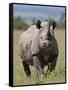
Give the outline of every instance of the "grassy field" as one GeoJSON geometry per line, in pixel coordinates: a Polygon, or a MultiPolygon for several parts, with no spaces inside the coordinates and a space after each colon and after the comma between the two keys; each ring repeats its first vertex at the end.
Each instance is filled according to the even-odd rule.
{"type": "MultiPolygon", "coordinates": [[[[14,83],[13,81],[14,86],[19,85],[25,85],[36,84],[40,84],[55,83],[61,83],[65,82],[65,30],[61,30],[55,31],[55,35],[58,43],[59,49],[59,56],[57,61],[57,65],[55,71],[53,71],[46,77],[40,79],[35,77],[37,77],[37,76],[34,68],[30,66],[31,72],[32,72],[31,77],[32,78],[27,78],[24,72],[23,67],[21,61],[22,61],[19,55],[19,50],[18,43],[20,35],[23,31],[18,31],[14,30],[14,34],[13,37],[14,35],[13,44],[13,77],[14,83]]],[[[44,71],[46,72],[46,68],[48,67],[45,67],[44,71]]]]}

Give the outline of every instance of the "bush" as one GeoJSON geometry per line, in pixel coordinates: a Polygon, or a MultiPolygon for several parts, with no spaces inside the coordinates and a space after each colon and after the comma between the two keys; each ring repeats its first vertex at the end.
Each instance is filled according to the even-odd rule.
{"type": "Polygon", "coordinates": [[[59,29],[63,29],[61,30],[65,29],[65,19],[60,19],[57,21],[50,18],[48,20],[50,25],[54,20],[56,22],[58,30],[59,29]]]}
{"type": "Polygon", "coordinates": [[[25,29],[26,30],[29,26],[25,21],[24,19],[23,19],[19,16],[15,18],[14,21],[14,29],[17,30],[25,29]]]}

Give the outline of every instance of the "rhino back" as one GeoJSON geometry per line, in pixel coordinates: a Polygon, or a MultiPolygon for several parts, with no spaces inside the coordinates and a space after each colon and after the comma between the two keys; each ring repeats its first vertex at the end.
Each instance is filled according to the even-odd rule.
{"type": "Polygon", "coordinates": [[[26,59],[30,59],[31,57],[31,47],[33,35],[35,33],[35,29],[36,27],[37,26],[33,25],[32,26],[28,28],[25,32],[22,33],[20,37],[19,42],[20,51],[22,56],[25,56],[26,59]]]}

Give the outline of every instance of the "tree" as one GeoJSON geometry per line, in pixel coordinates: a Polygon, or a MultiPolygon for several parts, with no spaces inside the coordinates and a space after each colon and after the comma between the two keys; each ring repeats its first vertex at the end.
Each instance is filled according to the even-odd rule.
{"type": "Polygon", "coordinates": [[[19,16],[17,17],[15,17],[14,22],[14,28],[17,30],[25,29],[24,30],[28,28],[29,26],[25,21],[24,19],[19,16]]]}

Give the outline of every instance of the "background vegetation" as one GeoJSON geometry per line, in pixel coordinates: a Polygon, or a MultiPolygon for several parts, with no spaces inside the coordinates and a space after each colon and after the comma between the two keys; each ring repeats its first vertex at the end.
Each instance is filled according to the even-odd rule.
{"type": "MultiPolygon", "coordinates": [[[[56,69],[49,74],[48,75],[47,77],[41,78],[37,78],[36,72],[33,66],[32,68],[30,65],[31,73],[31,78],[27,78],[24,72],[22,64],[22,58],[21,60],[19,53],[20,55],[19,51],[19,47],[18,44],[20,36],[24,30],[26,30],[31,24],[35,24],[37,22],[36,18],[33,18],[31,21],[31,23],[27,22],[25,22],[27,21],[19,16],[14,18],[14,31],[13,36],[14,34],[13,39],[14,37],[13,42],[13,78],[14,78],[13,82],[14,80],[13,84],[16,85],[24,85],[37,84],[41,84],[56,83],[64,83],[65,81],[65,15],[63,14],[61,14],[61,16],[59,20],[55,20],[57,23],[57,30],[55,30],[55,36],[57,40],[59,49],[59,55],[58,57],[56,69]]],[[[47,66],[45,66],[44,72],[46,73],[47,66]]],[[[54,19],[50,18],[49,18],[50,22],[54,19]]]]}
{"type": "Polygon", "coordinates": [[[22,29],[26,30],[29,26],[30,25],[26,23],[25,20],[26,19],[24,19],[19,16],[17,17],[15,17],[14,20],[14,30],[24,30],[22,29]]]}
{"type": "MultiPolygon", "coordinates": [[[[36,24],[37,20],[35,17],[31,19],[30,21],[25,19],[25,18],[23,18],[21,16],[18,16],[14,18],[14,30],[26,30],[31,24],[36,24]],[[26,21],[28,21],[27,23],[26,21]],[[30,23],[29,22],[30,22],[30,23]]],[[[59,18],[59,20],[54,20],[57,23],[57,27],[58,29],[63,29],[64,30],[65,27],[65,14],[64,13],[61,13],[61,17],[59,18]]],[[[49,17],[48,19],[50,23],[53,21],[53,19],[49,17]]]]}

